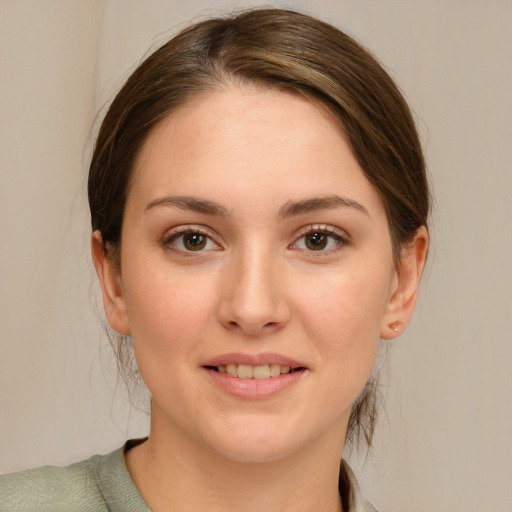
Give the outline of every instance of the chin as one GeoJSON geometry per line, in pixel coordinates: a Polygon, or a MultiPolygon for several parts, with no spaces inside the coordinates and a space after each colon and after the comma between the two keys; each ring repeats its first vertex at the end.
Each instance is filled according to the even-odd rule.
{"type": "Polygon", "coordinates": [[[236,426],[231,426],[226,431],[217,433],[216,439],[209,439],[211,446],[224,458],[234,462],[247,463],[265,463],[285,459],[297,452],[308,443],[308,439],[300,429],[287,427],[283,421],[271,420],[261,417],[256,420],[248,421],[239,421],[236,426]]]}

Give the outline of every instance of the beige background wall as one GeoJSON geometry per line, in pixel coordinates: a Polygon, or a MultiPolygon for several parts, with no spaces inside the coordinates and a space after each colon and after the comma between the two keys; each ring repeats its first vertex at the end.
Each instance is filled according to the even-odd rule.
{"type": "MultiPolygon", "coordinates": [[[[512,314],[512,2],[504,0],[292,0],[275,4],[303,9],[343,28],[374,51],[397,79],[414,109],[425,144],[436,199],[430,268],[423,283],[422,297],[412,327],[391,347],[385,388],[386,406],[372,455],[361,467],[364,491],[379,509],[398,512],[511,511],[512,498],[512,339],[511,328],[512,314]]],[[[116,448],[127,437],[146,433],[147,416],[129,408],[122,387],[116,386],[115,367],[94,308],[97,292],[88,255],[88,216],[85,200],[85,175],[90,153],[90,128],[96,113],[147,49],[203,12],[220,11],[222,6],[248,6],[251,2],[119,0],[0,0],[0,473],[41,464],[63,464],[116,448]]]]}

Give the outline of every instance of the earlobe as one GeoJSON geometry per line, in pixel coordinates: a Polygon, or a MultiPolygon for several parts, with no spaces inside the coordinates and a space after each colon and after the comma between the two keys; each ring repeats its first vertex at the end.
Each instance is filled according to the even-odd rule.
{"type": "Polygon", "coordinates": [[[427,229],[422,225],[417,231],[412,242],[406,246],[402,248],[401,259],[396,270],[395,280],[392,293],[388,302],[381,326],[381,332],[380,334],[382,339],[394,339],[404,331],[412,316],[417,298],[419,286],[426,259],[429,240],[427,229]]]}
{"type": "Polygon", "coordinates": [[[110,325],[114,330],[123,335],[130,334],[130,327],[126,307],[120,273],[109,258],[104,246],[100,231],[94,231],[91,237],[91,249],[93,261],[102,291],[103,303],[107,319],[110,325]]]}

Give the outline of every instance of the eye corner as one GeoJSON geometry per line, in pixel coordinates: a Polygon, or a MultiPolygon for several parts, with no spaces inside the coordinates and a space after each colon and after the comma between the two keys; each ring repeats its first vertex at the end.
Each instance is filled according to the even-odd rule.
{"type": "Polygon", "coordinates": [[[182,225],[167,231],[163,236],[161,240],[161,246],[166,250],[174,253],[178,255],[187,257],[204,255],[211,252],[222,250],[222,247],[215,236],[207,229],[201,226],[191,225],[182,225]]]}
{"type": "Polygon", "coordinates": [[[300,229],[294,237],[294,241],[288,247],[293,250],[298,250],[313,256],[327,256],[337,252],[343,248],[350,245],[350,237],[343,231],[330,225],[324,224],[310,224],[300,229]]]}

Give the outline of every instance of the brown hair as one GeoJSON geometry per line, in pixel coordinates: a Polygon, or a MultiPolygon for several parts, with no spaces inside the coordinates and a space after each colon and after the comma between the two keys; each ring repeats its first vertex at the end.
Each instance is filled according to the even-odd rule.
{"type": "MultiPolygon", "coordinates": [[[[401,248],[412,240],[418,228],[427,225],[429,198],[424,159],[418,135],[408,106],[393,81],[371,54],[343,32],[324,22],[300,13],[278,9],[254,9],[230,16],[206,20],[184,30],[147,58],[134,72],[112,102],[99,131],[90,167],[88,189],[92,228],[101,232],[105,249],[113,259],[118,259],[124,208],[135,158],[153,127],[177,108],[198,95],[221,89],[228,83],[246,84],[283,89],[307,96],[330,110],[338,120],[360,166],[381,196],[386,208],[395,258],[398,262],[401,248]]],[[[364,436],[370,444],[375,423],[375,381],[371,380],[351,410],[348,438],[364,436]]],[[[122,344],[118,344],[117,353],[122,360],[122,344]]]]}

